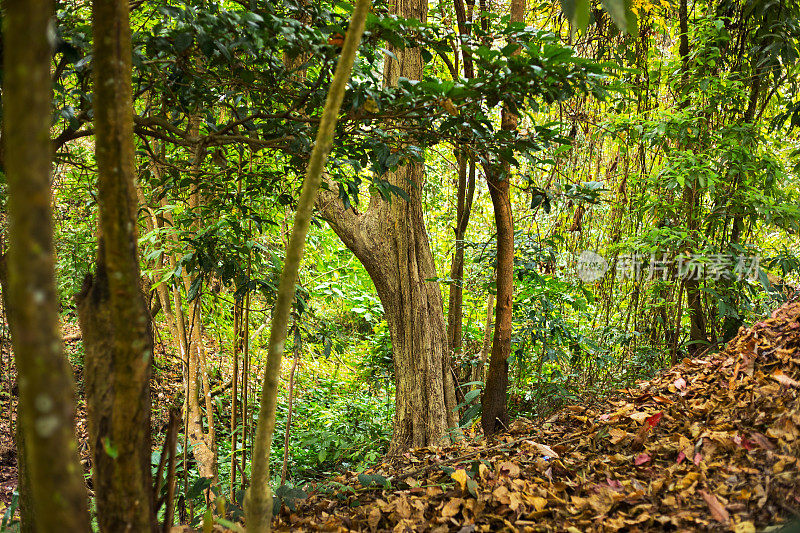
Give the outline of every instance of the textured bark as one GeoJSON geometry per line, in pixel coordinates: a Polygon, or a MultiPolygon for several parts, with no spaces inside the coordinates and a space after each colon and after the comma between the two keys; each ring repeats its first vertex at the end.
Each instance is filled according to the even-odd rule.
{"type": "MultiPolygon", "coordinates": [[[[392,340],[396,385],[395,408],[390,454],[400,453],[409,448],[440,444],[447,435],[448,429],[457,426],[455,391],[448,348],[440,285],[425,280],[437,276],[422,212],[421,192],[424,184],[424,168],[421,163],[412,162],[383,177],[392,184],[404,190],[409,196],[409,202],[397,197],[388,203],[373,193],[366,211],[345,210],[338,195],[322,190],[318,203],[321,214],[341,240],[357,257],[370,275],[383,305],[392,340]]],[[[419,48],[391,49],[397,59],[385,58],[384,80],[387,85],[395,85],[399,76],[418,80],[422,78],[423,62],[419,48]]],[[[426,21],[427,3],[421,0],[399,0],[391,8],[398,16],[426,21]]]]}
{"type": "Polygon", "coordinates": [[[50,182],[52,147],[50,135],[52,97],[50,72],[51,48],[48,38],[48,28],[53,12],[53,4],[46,0],[9,0],[4,3],[4,88],[3,92],[5,169],[9,192],[9,223],[10,245],[7,261],[8,277],[3,289],[11,332],[19,384],[18,451],[23,510],[23,531],[90,531],[86,491],[79,462],[74,430],[75,396],[71,370],[63,353],[58,316],[58,297],[55,284],[50,182]]]}
{"type": "MultiPolygon", "coordinates": [[[[206,357],[202,334],[201,297],[200,290],[192,307],[188,359],[188,410],[190,438],[193,444],[193,454],[198,463],[198,467],[202,476],[217,481],[216,437],[206,357]],[[202,419],[203,414],[200,408],[199,397],[202,391],[208,425],[208,431],[203,430],[202,419]]],[[[200,168],[207,152],[199,145],[195,150],[192,168],[192,174],[196,182],[189,196],[189,207],[197,211],[201,205],[201,197],[198,184],[200,168]]],[[[183,270],[183,277],[184,290],[188,293],[198,274],[183,270]]],[[[199,137],[199,117],[194,116],[190,118],[189,132],[192,137],[199,137]]],[[[200,230],[199,223],[195,221],[191,227],[196,231],[200,230]]]]}
{"type": "Polygon", "coordinates": [[[482,402],[481,424],[485,435],[491,435],[504,429],[508,425],[507,400],[508,378],[508,359],[511,350],[513,289],[513,270],[514,248],[513,219],[510,198],[509,174],[502,179],[497,179],[487,168],[487,180],[494,210],[497,233],[496,300],[494,335],[482,402]]]}
{"type": "Polygon", "coordinates": [[[137,251],[136,212],[137,203],[133,185],[135,176],[131,76],[131,48],[128,4],[126,0],[107,1],[96,0],[93,4],[94,57],[94,125],[96,133],[95,149],[98,166],[98,194],[100,218],[100,234],[95,275],[87,275],[83,288],[77,299],[85,350],[85,383],[98,521],[103,532],[131,531],[156,531],[151,480],[150,401],[149,383],[153,351],[151,326],[144,296],[141,291],[137,251]]]}
{"type": "MultiPolygon", "coordinates": [[[[490,359],[482,402],[482,411],[481,424],[485,435],[492,435],[508,426],[507,400],[508,378],[508,359],[511,349],[514,273],[514,237],[512,209],[510,195],[510,165],[504,162],[500,173],[496,167],[485,165],[486,177],[494,210],[497,231],[496,310],[494,334],[490,359]]],[[[518,118],[507,101],[502,111],[501,126],[503,130],[516,130],[518,123],[518,118]]],[[[526,4],[525,0],[512,0],[510,8],[510,22],[524,22],[525,8],[526,4]]]]}

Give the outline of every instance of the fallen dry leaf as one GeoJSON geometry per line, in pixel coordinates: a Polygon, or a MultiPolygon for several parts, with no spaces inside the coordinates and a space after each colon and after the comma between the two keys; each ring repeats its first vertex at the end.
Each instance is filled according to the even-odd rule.
{"type": "Polygon", "coordinates": [[[728,511],[724,508],[715,495],[703,490],[698,491],[706,502],[711,512],[713,518],[719,522],[728,525],[730,518],[728,511]]]}

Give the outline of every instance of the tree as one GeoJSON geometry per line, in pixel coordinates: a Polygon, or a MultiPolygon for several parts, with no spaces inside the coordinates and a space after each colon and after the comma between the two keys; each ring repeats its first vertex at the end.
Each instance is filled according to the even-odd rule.
{"type": "Polygon", "coordinates": [[[153,353],[153,343],[149,315],[141,289],[137,248],[135,176],[131,71],[131,40],[128,0],[94,0],[92,14],[94,40],[93,103],[96,138],[95,152],[98,168],[98,195],[100,216],[97,260],[94,274],[87,275],[82,291],[77,297],[85,350],[85,385],[89,418],[89,436],[94,468],[94,485],[99,525],[103,532],[132,531],[143,532],[156,530],[150,467],[151,452],[149,383],[153,353]]]}
{"type": "Polygon", "coordinates": [[[52,97],[50,70],[52,50],[47,34],[54,7],[49,0],[10,0],[4,3],[3,31],[4,43],[3,139],[6,176],[9,188],[10,246],[8,254],[8,279],[4,286],[17,370],[20,393],[18,425],[20,430],[19,446],[21,483],[23,501],[30,504],[23,508],[23,531],[90,531],[86,492],[78,459],[74,428],[75,402],[71,369],[64,356],[58,317],[58,298],[55,284],[50,182],[52,151],[50,136],[52,97]]]}
{"type": "MultiPolygon", "coordinates": [[[[489,159],[484,161],[484,169],[493,207],[497,233],[496,284],[496,311],[493,341],[482,402],[481,424],[485,435],[492,435],[508,426],[507,400],[508,378],[508,358],[510,354],[513,329],[512,317],[514,284],[514,227],[510,192],[511,166],[507,160],[498,165],[489,159]]],[[[501,129],[507,131],[516,131],[519,118],[515,111],[516,102],[505,100],[501,116],[501,129]]],[[[510,11],[510,23],[524,23],[526,2],[522,0],[512,0],[510,11]]]]}
{"type": "MultiPolygon", "coordinates": [[[[372,190],[368,207],[362,212],[344,206],[339,197],[330,190],[321,192],[317,206],[322,216],[344,243],[362,263],[372,279],[384,308],[392,342],[396,384],[395,407],[391,453],[398,453],[410,448],[438,444],[457,423],[454,381],[450,363],[440,286],[434,280],[436,272],[423,216],[421,194],[425,178],[423,164],[413,160],[382,177],[403,194],[386,202],[377,191],[372,190]]],[[[391,53],[384,60],[384,82],[387,87],[396,85],[400,77],[421,81],[424,64],[420,48],[390,48],[391,53]]],[[[427,13],[427,2],[423,0],[402,0],[392,4],[391,13],[401,17],[411,18],[425,22],[427,13]]],[[[417,142],[412,138],[406,141],[410,144],[417,142]]]]}

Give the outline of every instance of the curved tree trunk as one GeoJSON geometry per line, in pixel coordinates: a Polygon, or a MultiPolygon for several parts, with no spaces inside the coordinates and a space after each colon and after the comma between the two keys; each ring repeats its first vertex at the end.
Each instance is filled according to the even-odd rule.
{"type": "Polygon", "coordinates": [[[10,247],[7,260],[7,278],[2,264],[3,291],[11,331],[19,384],[18,449],[23,531],[90,531],[87,496],[78,457],[74,428],[75,398],[72,373],[63,352],[58,317],[58,297],[55,281],[50,182],[52,149],[50,135],[52,96],[50,68],[52,50],[48,37],[48,27],[53,16],[53,4],[46,0],[9,0],[4,3],[4,84],[3,91],[5,171],[9,190],[10,247]]]}
{"type": "Polygon", "coordinates": [[[106,1],[94,0],[93,5],[94,54],[94,115],[100,220],[100,233],[95,276],[88,275],[78,299],[79,318],[85,347],[85,378],[90,443],[92,451],[98,521],[102,532],[132,531],[143,532],[156,530],[151,480],[150,401],[149,383],[153,351],[151,326],[144,296],[141,291],[137,249],[136,214],[137,203],[133,185],[135,170],[134,158],[129,9],[127,0],[106,1]]]}
{"type": "Polygon", "coordinates": [[[396,387],[395,410],[391,454],[411,448],[439,444],[449,428],[456,426],[454,387],[450,367],[441,292],[438,283],[424,280],[437,276],[424,223],[419,190],[422,184],[422,166],[417,163],[413,163],[386,177],[393,184],[406,190],[411,201],[395,197],[388,203],[374,195],[366,212],[359,213],[352,209],[345,210],[337,195],[323,190],[317,205],[322,215],[342,241],[357,257],[370,275],[383,305],[392,340],[396,387]]]}
{"type": "MultiPolygon", "coordinates": [[[[399,453],[411,447],[421,447],[440,443],[449,429],[457,425],[455,390],[451,368],[441,291],[438,283],[425,280],[437,277],[422,211],[421,193],[424,182],[424,166],[418,162],[411,162],[384,176],[391,184],[404,190],[410,201],[395,196],[390,202],[383,201],[377,193],[373,193],[366,212],[360,213],[352,209],[345,210],[337,194],[321,190],[317,205],[323,217],[343,242],[357,257],[370,275],[384,308],[392,340],[396,385],[395,412],[390,453],[399,453]]],[[[384,83],[394,86],[400,76],[414,80],[421,80],[424,63],[419,49],[392,49],[397,59],[385,58],[384,83]]],[[[398,0],[391,10],[398,16],[426,21],[427,2],[423,0],[398,0]]]]}

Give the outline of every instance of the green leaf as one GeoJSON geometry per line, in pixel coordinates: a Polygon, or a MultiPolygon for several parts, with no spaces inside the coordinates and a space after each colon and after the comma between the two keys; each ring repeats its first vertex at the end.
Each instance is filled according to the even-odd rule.
{"type": "Polygon", "coordinates": [[[466,485],[467,489],[472,496],[476,498],[478,497],[478,486],[477,482],[473,479],[469,477],[466,481],[466,485]]]}
{"type": "Polygon", "coordinates": [[[183,52],[188,49],[191,45],[194,38],[192,33],[187,31],[179,33],[174,36],[174,45],[175,51],[179,54],[183,52]]]}
{"type": "Polygon", "coordinates": [[[480,389],[476,389],[468,392],[464,395],[464,401],[465,403],[469,403],[480,396],[481,392],[481,390],[480,389]]]}
{"type": "Polygon", "coordinates": [[[187,295],[188,302],[192,302],[197,296],[199,292],[202,285],[203,277],[202,275],[198,275],[192,282],[190,286],[187,295]]]}
{"type": "Polygon", "coordinates": [[[388,489],[390,486],[388,479],[383,476],[376,474],[371,475],[362,473],[358,475],[359,483],[365,487],[378,486],[388,489]]]}
{"type": "Polygon", "coordinates": [[[102,440],[103,447],[106,454],[113,459],[117,458],[119,454],[118,449],[115,445],[113,445],[108,437],[104,437],[102,440]]]}
{"type": "Polygon", "coordinates": [[[223,526],[237,533],[244,533],[245,530],[242,527],[242,526],[229,520],[225,519],[221,517],[216,517],[215,520],[218,524],[223,526]]]}
{"type": "Polygon", "coordinates": [[[290,511],[294,512],[298,501],[303,500],[307,498],[307,493],[301,489],[296,487],[290,487],[286,485],[282,485],[276,489],[274,494],[274,498],[287,507],[290,511]]]}
{"type": "Polygon", "coordinates": [[[637,31],[637,19],[631,8],[631,0],[603,0],[604,7],[611,17],[615,24],[621,31],[633,34],[637,31]]]}

